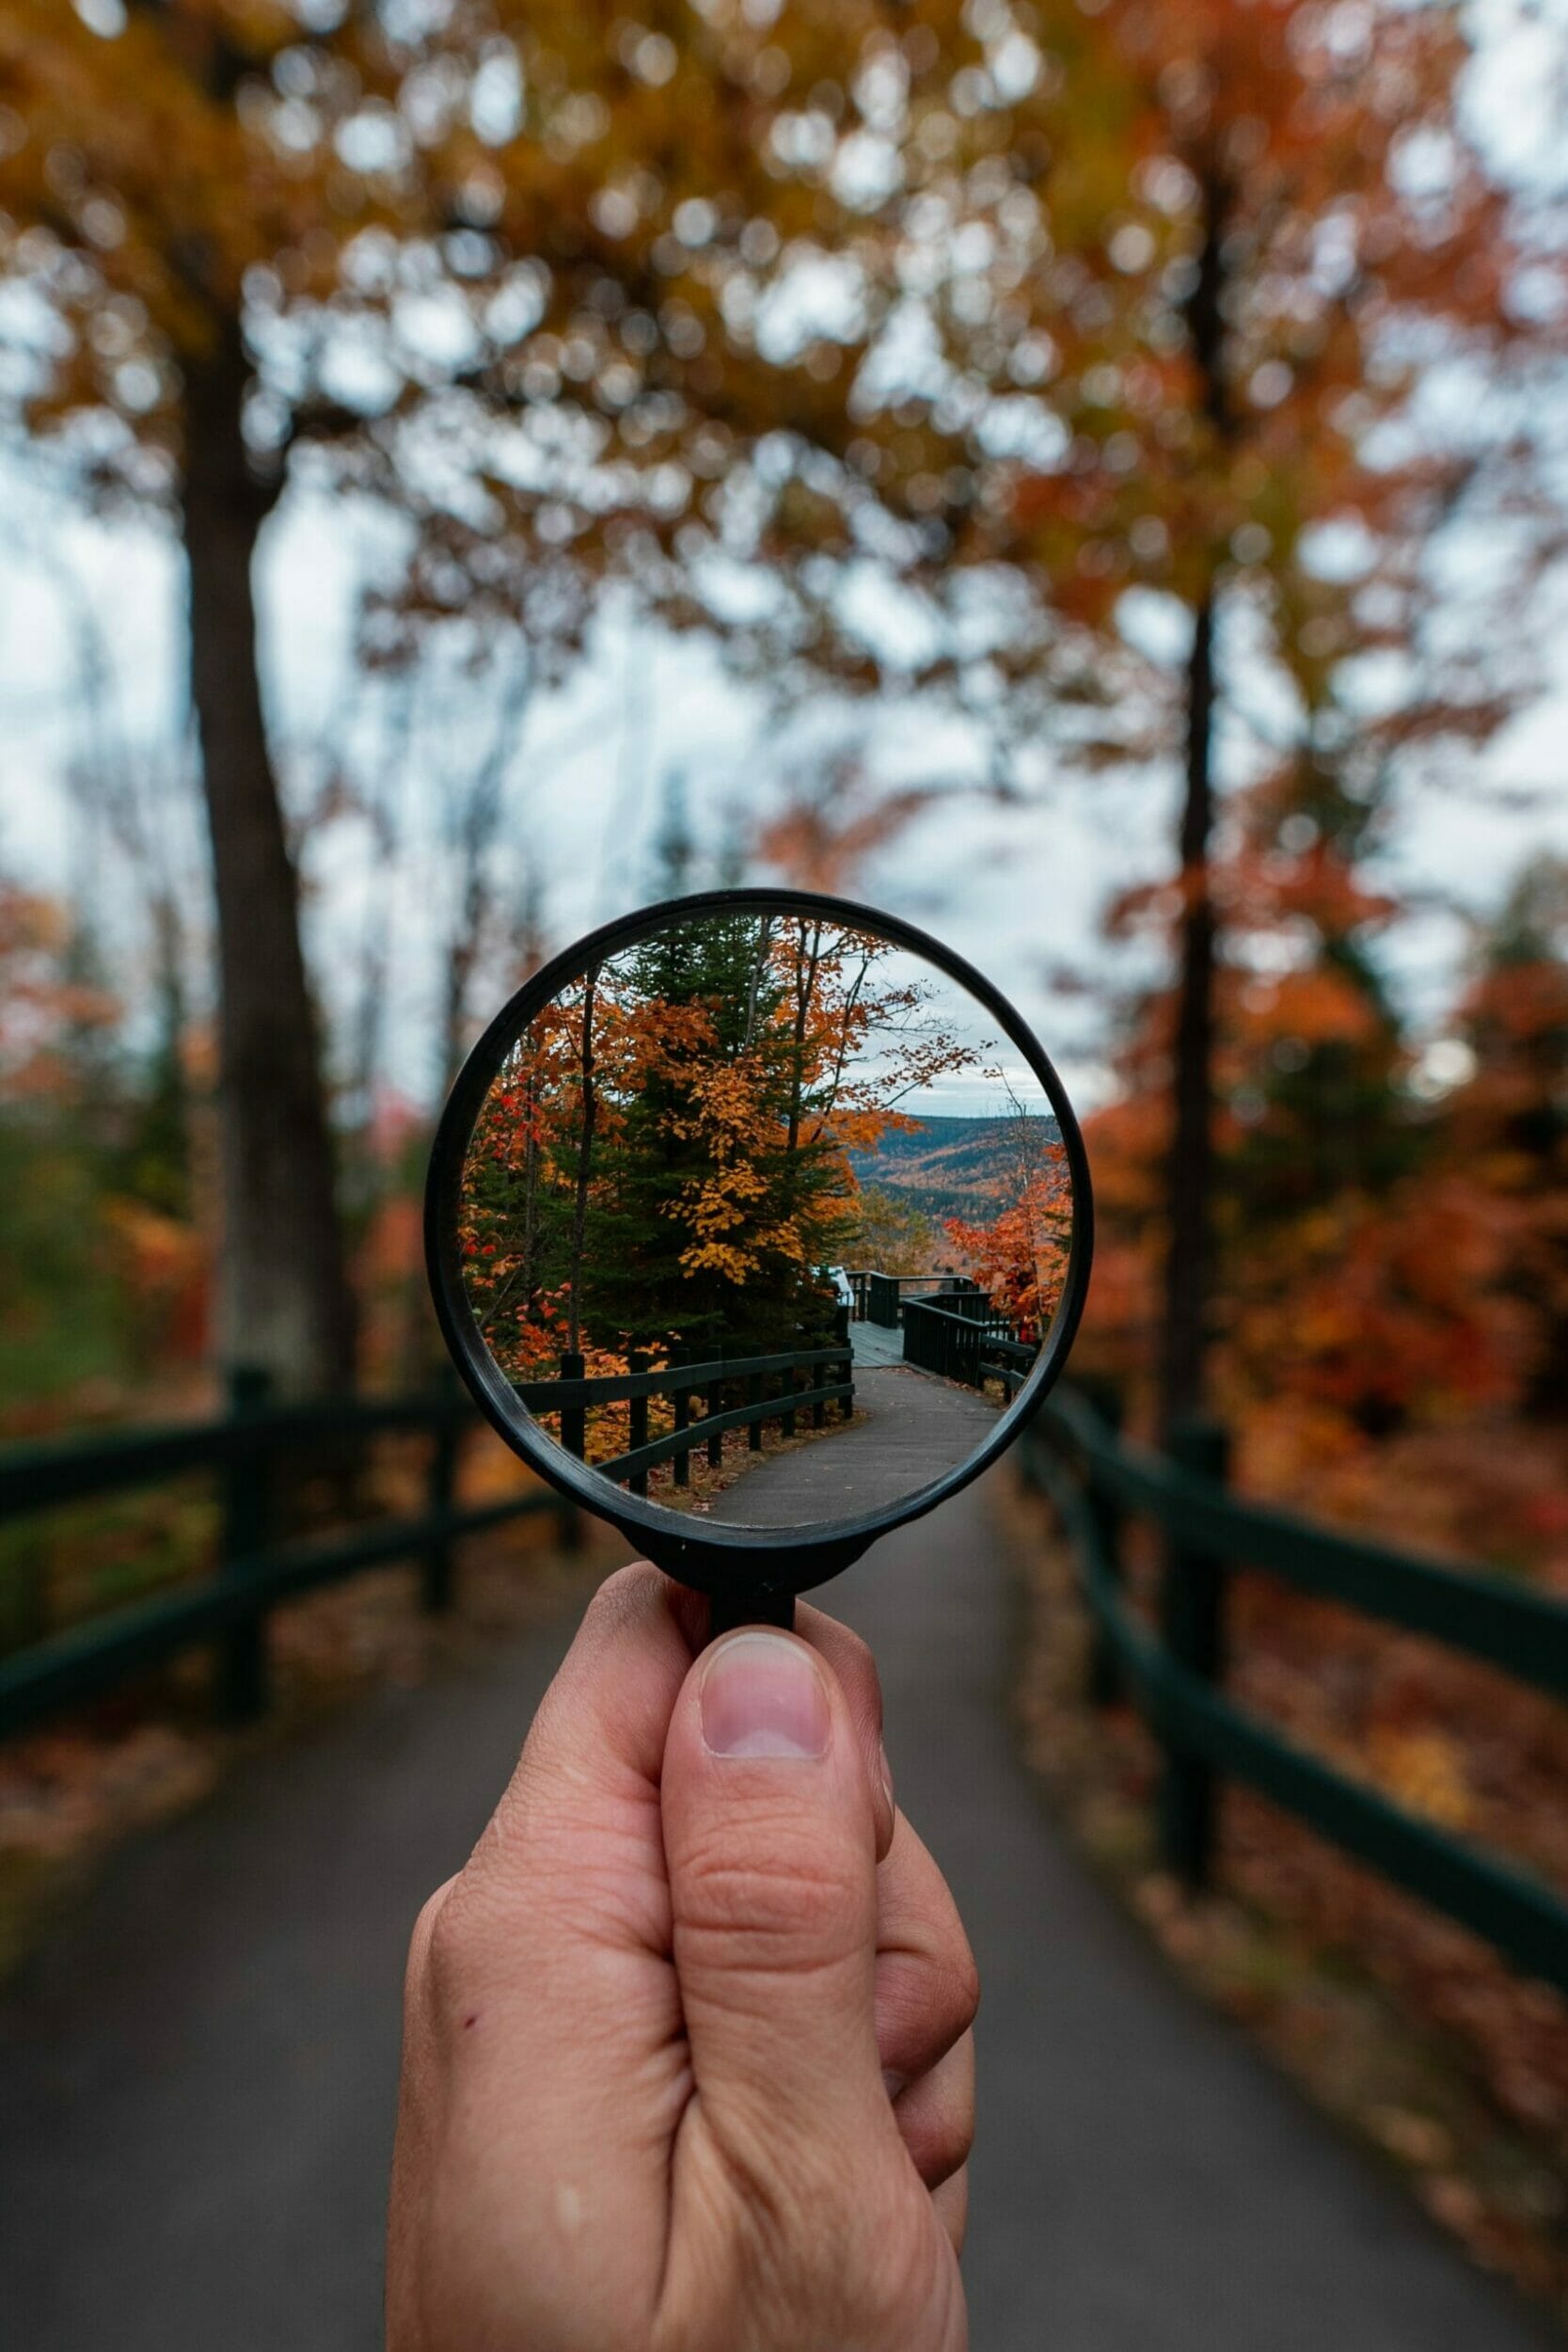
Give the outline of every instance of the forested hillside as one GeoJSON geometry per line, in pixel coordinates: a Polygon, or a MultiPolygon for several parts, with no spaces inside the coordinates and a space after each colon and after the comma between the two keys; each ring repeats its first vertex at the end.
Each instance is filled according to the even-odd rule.
{"type": "MultiPolygon", "coordinates": [[[[1015,1183],[1020,1152],[1019,1119],[1010,1115],[973,1118],[930,1116],[886,1129],[874,1152],[851,1152],[849,1161],[859,1183],[892,1194],[940,1228],[947,1218],[984,1222],[995,1214],[998,1200],[1015,1183]]],[[[1028,1121],[1031,1139],[1037,1151],[1061,1140],[1057,1120],[1046,1117],[1028,1121]]]]}

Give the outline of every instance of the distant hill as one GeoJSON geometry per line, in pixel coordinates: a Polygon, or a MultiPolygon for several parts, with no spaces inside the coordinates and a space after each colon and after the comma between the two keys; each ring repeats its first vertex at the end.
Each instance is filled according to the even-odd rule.
{"type": "MultiPolygon", "coordinates": [[[[876,1152],[852,1152],[848,1156],[860,1184],[885,1189],[938,1223],[944,1217],[990,1223],[1017,1180],[1020,1141],[1016,1118],[930,1117],[918,1119],[909,1129],[886,1131],[876,1152]]],[[[1052,1116],[1028,1120],[1029,1131],[1045,1144],[1060,1141],[1059,1124],[1052,1116]]]]}

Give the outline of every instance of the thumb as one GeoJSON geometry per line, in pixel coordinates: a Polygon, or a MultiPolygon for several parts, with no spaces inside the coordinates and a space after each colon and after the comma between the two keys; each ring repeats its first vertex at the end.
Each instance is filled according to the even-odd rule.
{"type": "Polygon", "coordinates": [[[863,1751],[844,1692],[825,1660],[794,1635],[755,1627],[726,1635],[694,1662],[678,1698],[667,1738],[660,1792],[676,1965],[695,2092],[708,2126],[745,2169],[816,2155],[852,2167],[894,2123],[879,2071],[874,2023],[877,1816],[863,1751]]]}

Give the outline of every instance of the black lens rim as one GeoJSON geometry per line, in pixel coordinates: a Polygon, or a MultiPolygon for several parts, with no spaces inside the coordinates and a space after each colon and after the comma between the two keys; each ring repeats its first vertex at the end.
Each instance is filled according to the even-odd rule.
{"type": "Polygon", "coordinates": [[[681,1580],[711,1594],[740,1571],[774,1592],[798,1594],[826,1580],[884,1533],[937,1508],[988,1469],[1020,1436],[1060,1375],[1081,1320],[1093,1255],[1093,1200],[1087,1158],[1078,1120],[1053,1062],[1014,1007],[990,981],[954,950],[902,918],[859,902],[811,891],[757,887],[699,892],[635,910],[573,943],[524,983],[486,1027],[458,1073],[441,1115],[432,1150],[423,1208],[426,1262],[437,1320],[452,1359],[480,1409],[503,1440],[558,1490],[614,1526],[681,1580]],[[872,930],[933,965],[981,1003],[1037,1076],[1057,1118],[1073,1188],[1073,1232],[1062,1297],[1041,1353],[1022,1389],[978,1451],[906,1498],[851,1518],[778,1529],[708,1523],[615,1488],[560,1447],[523,1408],[481,1336],[462,1283],[457,1231],[463,1166],[478,1114],[512,1044],[530,1021],[583,969],[681,922],[700,916],[763,913],[818,918],[872,930]]]}

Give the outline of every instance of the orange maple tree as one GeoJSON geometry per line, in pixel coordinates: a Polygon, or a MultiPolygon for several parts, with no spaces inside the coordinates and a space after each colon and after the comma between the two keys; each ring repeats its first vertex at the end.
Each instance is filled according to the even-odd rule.
{"type": "Polygon", "coordinates": [[[1531,271],[1560,280],[1560,259],[1480,151],[1466,100],[1470,35],[1454,8],[1325,8],[1308,0],[1204,0],[1176,10],[1139,0],[1022,11],[995,0],[971,13],[986,56],[937,121],[934,97],[911,110],[910,144],[965,162],[934,182],[918,169],[887,203],[886,270],[929,326],[927,350],[866,407],[859,491],[905,527],[905,580],[949,621],[929,666],[1010,735],[1042,727],[1063,760],[1177,761],[1183,778],[1169,946],[1181,980],[1167,1032],[1159,1383],[1164,1418],[1200,1404],[1213,1302],[1216,999],[1227,914],[1211,882],[1222,717],[1240,744],[1237,771],[1285,778],[1275,814],[1314,820],[1318,793],[1377,796],[1394,768],[1411,789],[1449,753],[1472,753],[1535,683],[1517,626],[1441,629],[1434,544],[1483,515],[1506,516],[1520,566],[1510,598],[1557,543],[1537,435],[1477,391],[1550,367],[1560,351],[1560,306],[1528,297],[1531,271]],[[1375,701],[1366,685],[1374,660],[1399,683],[1375,701]]]}

